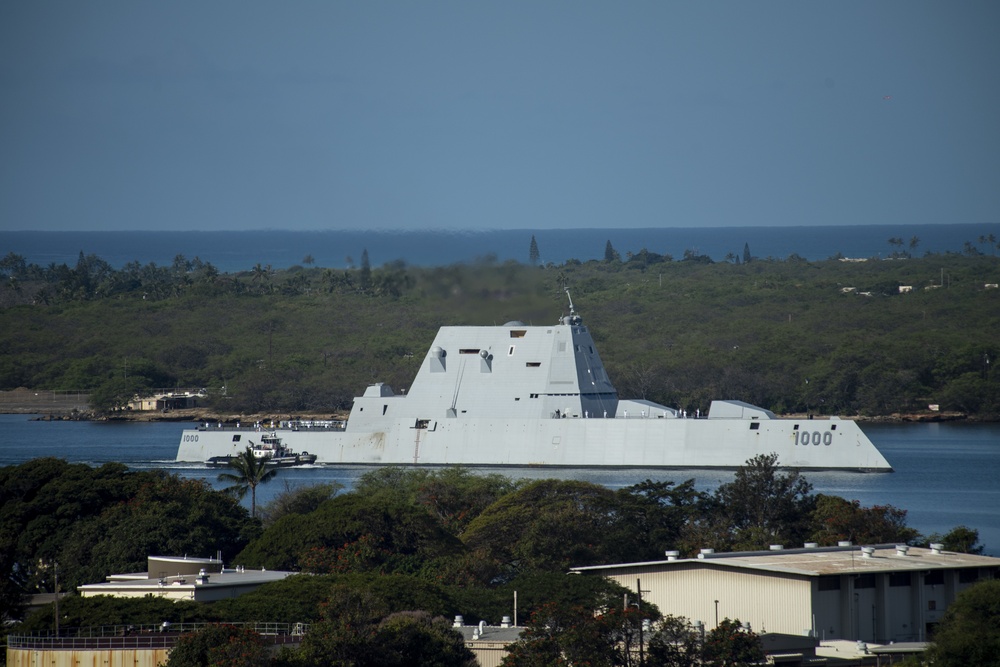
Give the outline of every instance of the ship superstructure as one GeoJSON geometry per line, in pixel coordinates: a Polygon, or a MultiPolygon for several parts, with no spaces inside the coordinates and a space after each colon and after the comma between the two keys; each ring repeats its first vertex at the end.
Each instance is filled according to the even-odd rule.
{"type": "MultiPolygon", "coordinates": [[[[632,468],[736,468],[758,454],[777,453],[780,467],[891,472],[891,466],[855,422],[834,417],[814,419],[778,419],[771,411],[732,399],[713,401],[707,415],[693,415],[649,401],[620,399],[605,369],[589,331],[570,304],[570,313],[551,326],[534,326],[515,321],[498,326],[448,326],[440,328],[408,392],[398,394],[382,383],[371,385],[354,403],[347,423],[296,422],[282,425],[281,438],[287,447],[316,454],[318,464],[609,467],[632,468]]],[[[203,461],[240,452],[262,427],[205,425],[183,431],[177,461],[203,461]]]]}

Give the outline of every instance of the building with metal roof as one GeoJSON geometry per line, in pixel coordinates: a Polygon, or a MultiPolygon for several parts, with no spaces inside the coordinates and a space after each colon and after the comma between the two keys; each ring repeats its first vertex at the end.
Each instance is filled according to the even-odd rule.
{"type": "Polygon", "coordinates": [[[765,552],[716,553],[706,548],[697,558],[680,559],[678,552],[667,552],[667,560],[571,568],[571,573],[603,575],[632,590],[639,589],[643,600],[656,604],[662,613],[685,617],[710,629],[724,618],[738,619],[758,633],[808,634],[822,640],[848,640],[878,643],[926,641],[957,594],[980,580],[1000,577],[1000,558],[943,551],[942,545],[932,544],[930,549],[896,545],[819,547],[811,543],[800,549],[786,549],[776,546],[765,552]]]}
{"type": "Polygon", "coordinates": [[[172,557],[150,556],[147,561],[147,572],[109,575],[107,582],[83,585],[76,588],[82,597],[105,595],[120,597],[144,597],[148,595],[174,600],[188,600],[204,602],[235,597],[254,590],[267,583],[283,579],[295,573],[286,571],[248,570],[242,567],[224,568],[221,560],[212,558],[172,557]]]}

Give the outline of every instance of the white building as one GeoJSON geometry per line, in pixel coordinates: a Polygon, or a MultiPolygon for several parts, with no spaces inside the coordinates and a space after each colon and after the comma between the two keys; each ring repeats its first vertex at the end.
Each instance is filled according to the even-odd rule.
{"type": "Polygon", "coordinates": [[[224,569],[221,559],[149,556],[147,563],[147,572],[109,575],[107,582],[78,586],[81,597],[104,595],[119,597],[144,597],[148,595],[174,600],[188,600],[204,602],[235,597],[254,590],[267,583],[283,579],[295,573],[283,571],[247,570],[242,568],[224,569]]]}
{"type": "Polygon", "coordinates": [[[931,549],[891,545],[858,548],[845,543],[838,547],[817,547],[811,544],[799,550],[774,547],[767,552],[713,553],[706,549],[698,558],[680,559],[675,552],[667,552],[668,560],[572,568],[573,573],[602,575],[632,590],[641,589],[643,600],[656,604],[662,613],[685,617],[710,629],[723,618],[738,619],[758,633],[810,634],[821,640],[847,640],[880,643],[925,641],[958,593],[981,579],[1000,578],[1000,558],[948,552],[933,544],[931,549]]]}

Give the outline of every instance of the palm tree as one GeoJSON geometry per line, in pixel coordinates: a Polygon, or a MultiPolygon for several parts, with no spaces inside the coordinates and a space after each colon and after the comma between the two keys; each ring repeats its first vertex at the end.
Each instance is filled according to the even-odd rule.
{"type": "Polygon", "coordinates": [[[229,464],[235,472],[220,473],[217,479],[221,482],[229,482],[233,484],[223,491],[241,500],[245,497],[247,491],[251,491],[251,509],[252,517],[256,517],[256,487],[260,484],[268,482],[276,476],[278,470],[269,466],[267,459],[257,459],[249,446],[241,453],[231,460],[229,464]]]}

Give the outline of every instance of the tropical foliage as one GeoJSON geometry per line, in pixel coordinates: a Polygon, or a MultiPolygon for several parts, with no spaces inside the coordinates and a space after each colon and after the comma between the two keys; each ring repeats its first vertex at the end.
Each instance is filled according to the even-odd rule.
{"type": "Polygon", "coordinates": [[[252,448],[248,445],[245,450],[230,460],[229,466],[233,471],[220,473],[217,477],[218,481],[230,484],[224,491],[238,499],[243,499],[249,490],[251,496],[251,516],[256,518],[256,490],[258,485],[270,482],[277,474],[277,468],[264,457],[259,458],[255,456],[252,448]]]}
{"type": "Polygon", "coordinates": [[[81,256],[76,266],[36,266],[10,254],[0,262],[0,387],[88,391],[95,408],[111,411],[133,395],[156,388],[206,388],[217,410],[232,413],[307,411],[331,414],[348,408],[359,390],[376,379],[407,388],[438,327],[443,324],[490,324],[514,320],[552,323],[566,310],[566,287],[600,347],[603,359],[622,395],[642,397],[687,410],[705,412],[712,397],[740,399],[779,411],[877,415],[924,410],[930,405],[981,417],[1000,416],[1000,377],[992,370],[1000,353],[996,332],[1000,327],[999,290],[985,287],[1000,282],[1000,258],[975,252],[859,262],[760,259],[717,262],[693,252],[678,260],[643,249],[621,258],[609,247],[605,260],[534,266],[513,263],[417,268],[398,263],[340,271],[311,266],[276,270],[260,265],[241,273],[222,274],[203,262],[178,257],[170,267],[128,265],[117,270],[95,256],[81,256]]]}
{"type": "MultiPolygon", "coordinates": [[[[737,622],[719,625],[719,633],[695,637],[685,619],[661,619],[658,610],[637,600],[631,592],[598,576],[566,576],[567,567],[661,559],[665,548],[676,548],[689,557],[702,547],[760,549],[778,541],[791,546],[809,540],[831,545],[842,538],[923,544],[928,540],[906,526],[906,510],[886,506],[867,508],[846,499],[813,494],[808,481],[796,473],[777,469],[772,456],[748,460],[731,481],[710,493],[696,491],[692,481],[652,481],[614,490],[579,481],[519,480],[457,468],[439,470],[380,468],[365,475],[351,492],[335,494],[331,487],[285,493],[261,509],[270,518],[266,529],[229,495],[164,473],[132,472],[117,464],[95,468],[46,458],[0,469],[0,560],[5,568],[0,587],[4,608],[14,617],[25,593],[52,591],[57,562],[62,592],[118,572],[143,571],[147,555],[214,554],[220,547],[228,564],[303,572],[236,598],[205,604],[172,603],[157,599],[64,598],[59,609],[62,627],[117,624],[280,622],[314,624],[300,653],[277,659],[320,665],[331,655],[346,664],[405,664],[405,655],[422,655],[435,664],[464,664],[468,657],[446,620],[462,613],[467,623],[497,623],[504,616],[514,616],[530,628],[512,652],[509,665],[562,664],[588,654],[593,664],[636,664],[640,634],[650,641],[646,664],[743,664],[754,661],[755,639],[737,622]]],[[[191,638],[193,655],[213,655],[207,664],[258,659],[253,638],[216,629],[191,638]],[[223,640],[247,649],[230,654],[218,642],[223,640]]],[[[940,539],[973,552],[980,548],[976,531],[961,525],[940,539]]],[[[14,633],[53,630],[52,608],[31,615],[14,633]]]]}

